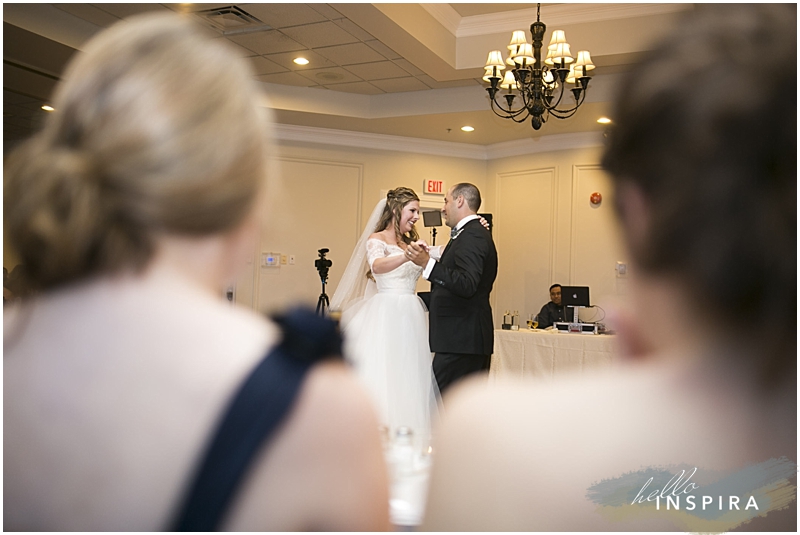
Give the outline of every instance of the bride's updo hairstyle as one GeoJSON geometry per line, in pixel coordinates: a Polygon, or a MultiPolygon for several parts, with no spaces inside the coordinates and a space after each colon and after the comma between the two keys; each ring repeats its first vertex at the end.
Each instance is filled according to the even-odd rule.
{"type": "Polygon", "coordinates": [[[401,233],[399,226],[403,208],[410,202],[415,201],[419,202],[418,196],[412,189],[404,187],[401,187],[388,191],[386,206],[376,226],[375,232],[379,232],[385,230],[393,221],[396,237],[407,244],[414,242],[419,239],[416,229],[412,227],[411,231],[406,234],[401,233]]]}
{"type": "Polygon", "coordinates": [[[267,166],[267,112],[257,106],[259,97],[247,65],[223,44],[207,37],[178,15],[145,15],[120,22],[91,40],[69,65],[52,101],[56,111],[51,113],[42,131],[14,151],[5,164],[4,215],[6,234],[37,288],[49,288],[94,275],[143,269],[153,255],[155,238],[160,235],[207,236],[235,229],[245,219],[263,185],[267,166]]]}

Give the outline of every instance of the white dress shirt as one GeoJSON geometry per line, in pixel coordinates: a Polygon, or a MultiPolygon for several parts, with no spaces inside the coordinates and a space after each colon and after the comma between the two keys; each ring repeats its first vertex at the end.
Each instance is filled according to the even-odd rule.
{"type": "MultiPolygon", "coordinates": [[[[430,248],[429,253],[431,257],[426,265],[422,275],[427,281],[435,264],[435,263],[440,260],[445,246],[435,246],[430,248]]],[[[480,216],[473,214],[462,218],[457,224],[455,228],[459,232],[465,224],[474,219],[479,219],[480,216]]],[[[451,239],[456,239],[458,235],[457,236],[451,239]]]]}

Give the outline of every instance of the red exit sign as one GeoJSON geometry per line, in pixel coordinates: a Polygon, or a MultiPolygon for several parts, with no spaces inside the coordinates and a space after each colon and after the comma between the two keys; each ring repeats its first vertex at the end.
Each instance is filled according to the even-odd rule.
{"type": "Polygon", "coordinates": [[[425,180],[424,187],[424,192],[427,194],[436,194],[445,195],[445,186],[444,181],[440,180],[425,180]]]}

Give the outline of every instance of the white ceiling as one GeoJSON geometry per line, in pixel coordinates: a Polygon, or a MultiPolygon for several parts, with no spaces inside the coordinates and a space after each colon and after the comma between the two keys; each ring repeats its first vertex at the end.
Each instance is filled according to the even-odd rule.
{"type": "Polygon", "coordinates": [[[549,120],[540,131],[496,117],[489,109],[489,100],[480,77],[487,53],[492,49],[505,49],[512,30],[527,29],[536,17],[536,4],[293,4],[44,4],[4,4],[4,145],[29,135],[42,123],[41,105],[48,100],[70,56],[98,31],[134,14],[151,11],[176,11],[195,18],[205,26],[209,39],[226,39],[252,66],[275,112],[276,121],[296,132],[344,131],[486,146],[551,135],[603,131],[596,118],[610,113],[608,104],[618,75],[670,27],[679,12],[690,7],[686,4],[543,4],[540,17],[548,26],[546,42],[552,29],[564,29],[574,51],[588,49],[597,65],[585,105],[568,121],[549,120]],[[291,61],[300,54],[311,61],[307,66],[298,66],[291,61]],[[459,128],[469,123],[476,131],[465,134],[459,128]],[[235,7],[213,15],[209,11],[235,7]]]}

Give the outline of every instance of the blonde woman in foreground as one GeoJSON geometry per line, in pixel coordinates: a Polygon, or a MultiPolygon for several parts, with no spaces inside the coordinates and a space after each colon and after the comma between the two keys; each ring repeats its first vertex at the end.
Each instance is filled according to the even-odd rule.
{"type": "Polygon", "coordinates": [[[629,358],[626,366],[603,375],[577,376],[546,384],[466,385],[449,399],[448,412],[439,436],[424,529],[451,531],[668,531],[721,532],[734,529],[796,532],[796,222],[796,5],[712,5],[695,6],[675,32],[626,75],[618,98],[603,164],[614,180],[616,206],[631,259],[630,315],[621,314],[617,324],[621,349],[629,358]]]}
{"type": "MultiPolygon", "coordinates": [[[[68,67],[54,100],[55,111],[42,131],[9,157],[4,167],[4,229],[39,291],[38,296],[4,311],[4,526],[5,530],[160,531],[173,526],[200,459],[228,403],[243,382],[281,339],[277,326],[252,312],[229,306],[220,291],[251,252],[262,217],[267,161],[272,151],[267,138],[268,122],[246,65],[229,50],[201,34],[179,16],[147,16],[123,21],[93,38],[68,67]]],[[[310,369],[285,420],[258,451],[216,528],[231,530],[382,530],[388,528],[388,495],[377,422],[366,395],[339,359],[329,359],[310,369]]]]}

